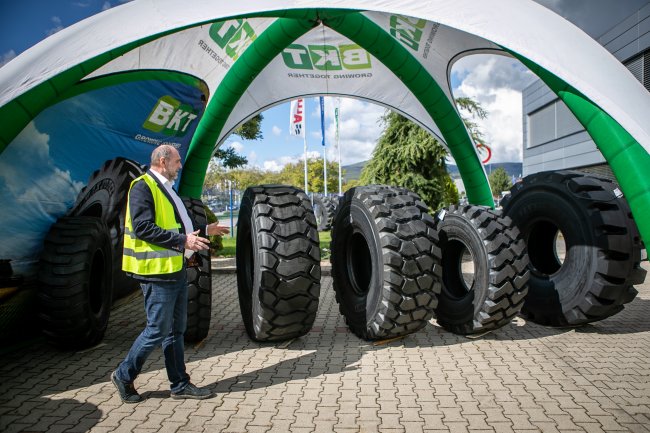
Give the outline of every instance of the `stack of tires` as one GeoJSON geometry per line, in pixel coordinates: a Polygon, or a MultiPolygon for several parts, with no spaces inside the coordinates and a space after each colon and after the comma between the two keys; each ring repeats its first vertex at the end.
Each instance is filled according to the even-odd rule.
{"type": "MultiPolygon", "coordinates": [[[[129,293],[138,287],[137,282],[126,275],[121,269],[125,214],[128,192],[132,181],[144,173],[146,167],[127,159],[119,157],[105,162],[101,168],[92,174],[86,186],[80,192],[72,209],[52,225],[45,239],[40,261],[38,292],[39,317],[43,332],[51,344],[64,349],[73,349],[91,346],[98,343],[103,338],[108,322],[113,300],[129,293]]],[[[188,325],[185,338],[188,342],[199,341],[207,336],[211,314],[211,278],[209,253],[201,252],[201,264],[197,267],[188,269],[188,325]]],[[[200,200],[183,198],[184,202],[194,221],[203,226],[207,221],[203,204],[200,200]]]]}
{"type": "Polygon", "coordinates": [[[86,187],[81,190],[74,205],[68,214],[58,219],[51,227],[45,240],[40,262],[38,302],[41,326],[50,343],[62,348],[80,348],[94,345],[102,339],[107,326],[113,298],[129,293],[137,286],[121,269],[122,251],[126,202],[131,182],[145,171],[145,167],[125,158],[117,158],[107,162],[91,175],[86,187]]]}

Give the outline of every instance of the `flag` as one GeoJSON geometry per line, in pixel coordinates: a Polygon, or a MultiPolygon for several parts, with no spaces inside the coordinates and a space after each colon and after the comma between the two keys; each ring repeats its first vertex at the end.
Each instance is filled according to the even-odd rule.
{"type": "Polygon", "coordinates": [[[304,104],[304,100],[302,99],[292,100],[290,107],[290,135],[305,136],[305,127],[304,104]]]}
{"type": "Polygon", "coordinates": [[[325,137],[324,116],[324,97],[320,96],[322,97],[319,97],[320,104],[321,118],[321,124],[322,142],[322,146],[325,146],[325,137]]]}
{"type": "Polygon", "coordinates": [[[339,136],[339,118],[340,102],[340,98],[337,97],[335,101],[335,112],[334,110],[335,116],[335,141],[338,148],[339,136]]]}

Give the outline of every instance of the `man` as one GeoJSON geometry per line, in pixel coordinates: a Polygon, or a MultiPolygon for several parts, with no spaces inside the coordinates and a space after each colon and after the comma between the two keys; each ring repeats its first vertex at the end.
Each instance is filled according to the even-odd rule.
{"type": "Polygon", "coordinates": [[[212,393],[207,388],[198,388],[191,383],[185,367],[183,334],[186,328],[188,299],[186,273],[187,260],[197,251],[209,249],[209,241],[204,235],[222,235],[229,232],[228,228],[213,223],[196,230],[181,199],[171,187],[182,166],[178,151],[170,145],[161,145],[151,153],[151,169],[131,183],[126,211],[123,261],[123,270],[139,281],[143,292],[147,322],[146,327],[136,339],[126,357],[111,375],[111,381],[116,387],[123,402],[136,403],[143,400],[134,387],[134,381],[140,372],[146,359],[157,346],[162,345],[166,369],[171,388],[171,397],[179,399],[189,398],[202,399],[211,397],[212,393]]]}

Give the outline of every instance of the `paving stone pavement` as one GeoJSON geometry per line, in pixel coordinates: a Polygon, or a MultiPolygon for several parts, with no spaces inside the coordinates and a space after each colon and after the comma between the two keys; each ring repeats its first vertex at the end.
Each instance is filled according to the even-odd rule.
{"type": "Polygon", "coordinates": [[[639,296],[618,316],[577,329],[550,329],[516,318],[511,325],[474,340],[448,333],[433,322],[422,331],[399,340],[376,345],[360,340],[347,330],[334,300],[331,277],[323,277],[320,309],[313,330],[301,339],[275,344],[260,344],[248,340],[240,317],[235,273],[214,273],[214,304],[210,333],[203,342],[186,347],[187,364],[194,383],[214,389],[217,397],[201,401],[170,400],[161,350],[155,351],[135,384],[146,400],[138,405],[122,404],[108,378],[144,325],[141,296],[137,294],[115,305],[104,341],[96,347],[82,352],[63,352],[50,348],[39,338],[2,355],[0,366],[0,431],[5,432],[305,432],[613,432],[650,432],[650,283],[639,287],[639,296]]]}

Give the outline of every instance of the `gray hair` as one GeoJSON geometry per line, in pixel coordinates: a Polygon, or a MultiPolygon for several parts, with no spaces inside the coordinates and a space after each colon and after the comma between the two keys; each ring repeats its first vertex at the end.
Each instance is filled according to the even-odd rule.
{"type": "Polygon", "coordinates": [[[170,145],[164,144],[159,146],[154,149],[151,155],[151,166],[157,167],[159,164],[160,158],[164,158],[168,159],[172,156],[174,148],[170,145]]]}

